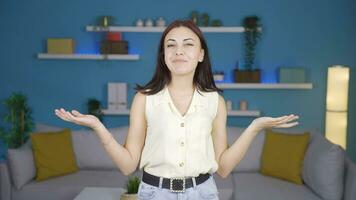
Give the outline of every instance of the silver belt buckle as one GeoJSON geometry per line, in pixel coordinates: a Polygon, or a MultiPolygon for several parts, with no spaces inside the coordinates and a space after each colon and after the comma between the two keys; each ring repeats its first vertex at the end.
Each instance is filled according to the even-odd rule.
{"type": "Polygon", "coordinates": [[[185,178],[183,177],[178,177],[174,178],[170,178],[170,191],[176,193],[181,193],[185,192],[185,178]],[[174,190],[173,187],[180,184],[181,182],[181,189],[174,190]]]}

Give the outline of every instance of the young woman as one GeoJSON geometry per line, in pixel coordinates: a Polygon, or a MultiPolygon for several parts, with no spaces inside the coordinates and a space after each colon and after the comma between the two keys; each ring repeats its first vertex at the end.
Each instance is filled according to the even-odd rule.
{"type": "Polygon", "coordinates": [[[95,116],[82,114],[75,110],[69,112],[62,108],[55,110],[55,114],[63,120],[92,128],[101,140],[107,152],[122,173],[127,175],[135,171],[138,166],[143,171],[143,175],[138,194],[139,199],[175,199],[179,197],[185,199],[218,199],[218,192],[212,174],[216,173],[225,178],[241,160],[255,136],[263,129],[272,127],[287,128],[297,125],[298,115],[288,115],[275,118],[269,117],[262,117],[254,119],[239,138],[228,149],[227,145],[226,126],[227,113],[223,97],[218,94],[219,89],[215,86],[212,74],[207,45],[201,31],[193,22],[186,20],[177,20],[170,24],[163,33],[160,41],[156,69],[152,80],[144,86],[139,86],[132,102],[128,135],[124,147],[115,141],[111,134],[95,116]]]}

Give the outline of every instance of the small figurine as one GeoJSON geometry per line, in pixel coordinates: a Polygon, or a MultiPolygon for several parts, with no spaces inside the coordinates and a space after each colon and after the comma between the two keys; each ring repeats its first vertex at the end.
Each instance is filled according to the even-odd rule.
{"type": "Polygon", "coordinates": [[[143,27],[144,23],[142,19],[138,19],[136,22],[136,26],[139,27],[143,27]]]}
{"type": "Polygon", "coordinates": [[[148,27],[152,27],[153,26],[153,22],[151,18],[148,18],[145,23],[145,26],[148,27]]]}
{"type": "Polygon", "coordinates": [[[164,27],[166,23],[164,19],[162,18],[164,17],[159,17],[156,21],[156,26],[160,27],[164,27]]]}

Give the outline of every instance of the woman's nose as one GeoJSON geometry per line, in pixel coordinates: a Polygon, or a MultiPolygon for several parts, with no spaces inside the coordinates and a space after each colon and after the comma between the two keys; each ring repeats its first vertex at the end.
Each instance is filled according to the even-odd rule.
{"type": "Polygon", "coordinates": [[[177,47],[176,51],[176,55],[183,55],[184,53],[183,49],[181,47],[177,47]]]}
{"type": "Polygon", "coordinates": [[[177,50],[176,55],[183,55],[183,52],[182,51],[178,51],[177,50]]]}

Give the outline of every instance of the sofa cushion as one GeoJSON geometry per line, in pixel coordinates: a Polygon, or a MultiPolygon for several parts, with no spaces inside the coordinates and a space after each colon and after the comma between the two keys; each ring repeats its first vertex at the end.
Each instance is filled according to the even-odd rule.
{"type": "Polygon", "coordinates": [[[265,175],[269,175],[286,180],[291,181],[298,184],[302,184],[302,176],[301,178],[303,162],[306,149],[309,142],[310,134],[306,133],[297,135],[286,134],[279,132],[275,132],[271,130],[266,130],[266,137],[263,149],[261,164],[261,168],[260,172],[265,175]]]}
{"type": "Polygon", "coordinates": [[[39,181],[47,179],[53,177],[75,172],[78,170],[73,149],[70,129],[65,129],[59,132],[45,133],[38,133],[30,135],[32,144],[34,158],[37,172],[36,176],[36,180],[39,181]]]}
{"type": "MultiPolygon", "coordinates": [[[[265,138],[265,132],[263,129],[254,139],[251,144],[244,156],[240,162],[233,170],[233,172],[257,172],[260,170],[261,162],[261,158],[263,146],[265,138]]],[[[227,135],[228,145],[232,145],[245,129],[245,127],[240,127],[228,126],[227,129],[227,135]]],[[[312,137],[315,134],[320,134],[318,130],[319,129],[302,128],[296,127],[292,127],[294,128],[283,129],[283,133],[290,134],[298,134],[306,132],[310,132],[312,137]]],[[[282,130],[278,128],[276,128],[271,130],[277,131],[282,130]]]]}
{"type": "Polygon", "coordinates": [[[259,173],[250,173],[234,173],[233,177],[233,181],[235,185],[234,190],[234,199],[239,200],[323,200],[311,191],[308,187],[304,185],[300,185],[289,182],[279,179],[268,176],[265,176],[259,173]]]}
{"type": "MultiPolygon", "coordinates": [[[[80,130],[73,131],[72,138],[74,151],[76,156],[78,167],[81,169],[117,169],[117,168],[105,150],[100,140],[92,129],[82,129],[80,130]]],[[[113,134],[113,138],[121,144],[124,144],[128,129],[128,127],[121,127],[119,128],[108,128],[109,132],[113,134]]]]}
{"type": "Polygon", "coordinates": [[[344,195],[343,199],[346,200],[354,200],[354,199],[356,196],[356,164],[351,161],[349,157],[345,156],[345,164],[348,166],[344,169],[347,169],[344,176],[345,178],[344,195]]]}
{"type": "MultiPolygon", "coordinates": [[[[265,136],[264,131],[261,131],[255,138],[252,142],[245,155],[240,162],[233,170],[233,172],[255,172],[259,171],[263,145],[265,136]]],[[[227,135],[228,145],[232,145],[245,129],[246,128],[240,127],[235,127],[229,126],[231,127],[227,127],[227,135]]]]}
{"type": "Polygon", "coordinates": [[[344,165],[344,152],[340,146],[330,143],[325,137],[320,134],[316,134],[312,139],[309,146],[305,156],[304,162],[303,173],[303,177],[305,184],[309,186],[312,190],[326,200],[341,200],[343,193],[343,187],[344,165]]]}
{"type": "Polygon", "coordinates": [[[36,174],[35,164],[34,163],[32,150],[30,146],[29,145],[25,145],[18,149],[8,149],[8,162],[13,183],[16,189],[21,189],[23,185],[24,185],[34,178],[36,174]]]}
{"type": "Polygon", "coordinates": [[[55,132],[63,130],[63,128],[61,127],[59,127],[51,125],[46,124],[44,123],[39,122],[35,123],[35,131],[33,132],[55,132]]]}

